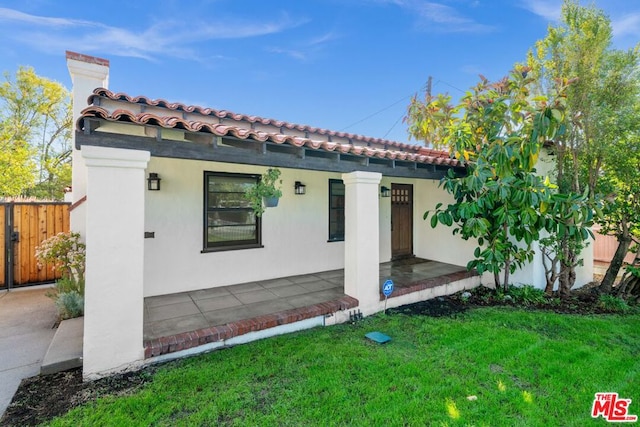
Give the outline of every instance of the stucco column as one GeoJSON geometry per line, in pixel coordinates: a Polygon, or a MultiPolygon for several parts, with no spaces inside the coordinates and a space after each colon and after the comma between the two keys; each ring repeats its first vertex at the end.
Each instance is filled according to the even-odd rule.
{"type": "MultiPolygon", "coordinates": [[[[101,87],[108,88],[109,66],[109,60],[67,51],[66,53],[67,65],[72,81],[72,109],[73,113],[72,132],[72,184],[71,203],[77,203],[86,195],[86,169],[83,158],[75,143],[75,133],[76,123],[82,110],[88,106],[87,100],[96,88],[101,87]]],[[[85,227],[85,206],[81,204],[70,212],[71,229],[84,237],[85,227]]]]}
{"type": "Polygon", "coordinates": [[[86,237],[86,269],[83,372],[84,378],[93,379],[112,372],[133,367],[144,358],[143,339],[143,284],[145,181],[145,170],[151,154],[146,151],[131,150],[89,146],[83,146],[81,152],[87,168],[86,237]]]}
{"type": "Polygon", "coordinates": [[[379,191],[378,186],[383,176],[379,173],[358,171],[341,175],[345,186],[345,293],[359,300],[359,307],[365,315],[375,313],[379,304],[379,191]]]}

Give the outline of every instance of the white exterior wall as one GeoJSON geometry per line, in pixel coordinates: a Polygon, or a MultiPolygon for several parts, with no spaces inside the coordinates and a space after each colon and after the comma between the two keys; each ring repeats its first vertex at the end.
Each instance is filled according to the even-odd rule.
{"type": "Polygon", "coordinates": [[[509,283],[516,285],[531,285],[537,288],[544,289],[546,285],[546,281],[544,271],[544,267],[542,263],[542,255],[539,249],[537,242],[533,242],[532,247],[535,253],[533,261],[524,265],[521,269],[510,275],[509,283]]]}
{"type": "Polygon", "coordinates": [[[589,238],[589,244],[583,251],[581,255],[584,261],[584,266],[576,268],[576,278],[575,287],[581,287],[593,281],[594,279],[594,243],[593,239],[589,238]]]}
{"type": "Polygon", "coordinates": [[[204,199],[204,171],[260,174],[266,171],[266,167],[187,160],[178,160],[152,157],[146,172],[157,172],[161,178],[161,191],[145,191],[145,232],[155,232],[155,238],[145,239],[145,296],[152,296],[330,270],[344,268],[344,242],[328,242],[328,179],[342,179],[341,174],[280,168],[283,194],[276,208],[267,208],[262,218],[262,248],[220,251],[203,253],[204,199]],[[305,195],[294,195],[294,181],[300,181],[307,186],[305,195]]]}
{"type": "MultiPolygon", "coordinates": [[[[295,275],[344,268],[344,242],[328,242],[328,179],[342,179],[341,173],[334,173],[281,168],[283,196],[277,208],[267,208],[262,221],[262,248],[245,249],[203,253],[204,197],[204,171],[256,174],[264,172],[266,167],[186,160],[167,159],[153,157],[145,173],[156,172],[162,179],[162,191],[145,193],[145,231],[155,232],[155,238],[145,239],[145,277],[144,296],[153,296],[295,275]],[[307,195],[294,195],[294,181],[300,181],[306,185],[307,195]]],[[[392,183],[412,184],[414,189],[414,254],[418,257],[463,266],[472,259],[475,242],[462,240],[452,234],[450,227],[439,225],[434,229],[423,218],[424,212],[434,208],[438,202],[450,203],[451,197],[437,186],[440,181],[389,177],[383,177],[380,186],[391,187],[392,183]]],[[[379,261],[384,262],[391,260],[391,198],[379,198],[379,261]]],[[[512,283],[544,287],[545,280],[539,253],[532,263],[512,275],[512,283]]],[[[578,285],[589,282],[592,275],[591,263],[585,262],[586,266],[578,270],[578,285]]],[[[483,283],[491,284],[494,279],[487,277],[483,283]]]]}
{"type": "Polygon", "coordinates": [[[433,229],[430,224],[431,215],[424,221],[423,216],[426,211],[434,209],[437,203],[441,203],[445,206],[453,201],[452,197],[438,186],[439,180],[420,180],[414,186],[414,252],[416,256],[427,259],[461,266],[465,266],[472,259],[476,241],[465,241],[458,237],[452,235],[452,228],[439,224],[433,229]]]}
{"type": "MultiPolygon", "coordinates": [[[[255,174],[264,172],[267,167],[187,160],[180,160],[152,157],[146,172],[157,172],[162,179],[160,192],[145,191],[145,232],[155,232],[155,238],[145,239],[145,296],[152,296],[344,268],[345,242],[328,242],[328,179],[342,179],[342,174],[281,168],[283,196],[276,207],[267,209],[262,218],[262,248],[223,251],[203,253],[204,199],[204,171],[255,174]],[[306,185],[306,195],[294,195],[294,181],[300,181],[306,185]]],[[[391,187],[391,183],[405,183],[414,185],[414,254],[419,257],[464,266],[469,261],[474,245],[451,236],[451,228],[440,226],[434,229],[422,218],[425,211],[434,207],[437,202],[446,201],[449,196],[438,188],[438,181],[388,177],[383,177],[380,186],[391,187]]],[[[391,198],[381,198],[378,190],[379,222],[379,263],[391,260],[391,198]]]]}
{"type": "MultiPolygon", "coordinates": [[[[421,258],[462,266],[466,265],[473,253],[474,245],[470,242],[452,236],[451,228],[439,224],[435,229],[431,228],[429,220],[425,221],[422,217],[426,211],[435,208],[436,203],[450,203],[451,197],[438,187],[439,180],[433,180],[387,177],[383,177],[380,185],[391,188],[393,184],[413,184],[413,237],[414,255],[421,258]]],[[[380,198],[380,211],[379,215],[380,229],[380,262],[388,262],[391,258],[391,198],[380,198]]]]}
{"type": "MultiPolygon", "coordinates": [[[[379,218],[378,218],[380,226],[379,231],[379,252],[380,264],[391,260],[392,251],[391,250],[391,197],[381,197],[378,193],[379,201],[379,218]]],[[[399,182],[396,178],[383,176],[380,185],[380,187],[384,186],[391,189],[391,182],[399,182]]]]}
{"type": "MultiPolygon", "coordinates": [[[[542,262],[542,256],[537,242],[533,242],[533,248],[535,252],[534,260],[530,263],[526,264],[522,269],[516,271],[511,277],[510,282],[517,285],[532,285],[537,288],[544,289],[546,285],[546,281],[544,269],[542,262]]],[[[592,281],[594,272],[593,265],[593,241],[589,238],[589,245],[583,251],[581,255],[584,265],[576,268],[576,275],[575,288],[579,288],[592,281]]],[[[559,285],[556,282],[556,287],[559,285]]]]}

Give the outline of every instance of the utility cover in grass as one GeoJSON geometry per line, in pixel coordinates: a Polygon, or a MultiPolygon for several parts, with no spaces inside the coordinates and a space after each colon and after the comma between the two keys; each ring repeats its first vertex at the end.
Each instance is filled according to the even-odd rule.
{"type": "Polygon", "coordinates": [[[383,344],[391,340],[392,339],[388,336],[380,332],[376,331],[365,334],[365,337],[372,341],[377,342],[375,343],[383,344]]]}

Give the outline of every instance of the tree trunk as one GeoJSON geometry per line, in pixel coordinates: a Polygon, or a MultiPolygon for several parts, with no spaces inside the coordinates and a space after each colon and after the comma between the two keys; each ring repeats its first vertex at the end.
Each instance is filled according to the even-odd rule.
{"type": "Polygon", "coordinates": [[[552,296],[555,284],[558,278],[558,275],[556,271],[553,271],[550,276],[546,277],[546,284],[545,289],[544,291],[546,296],[552,296]]]}
{"type": "Polygon", "coordinates": [[[564,258],[561,263],[561,271],[559,276],[560,280],[559,289],[560,296],[564,298],[570,296],[570,292],[575,283],[576,277],[576,273],[575,268],[578,263],[576,263],[577,254],[567,245],[564,250],[564,258]]]}
{"type": "Polygon", "coordinates": [[[569,253],[570,251],[568,241],[568,237],[564,236],[561,243],[560,248],[562,254],[560,263],[559,282],[558,290],[561,297],[565,297],[569,296],[569,288],[570,276],[569,253]]]}
{"type": "Polygon", "coordinates": [[[509,284],[510,264],[510,260],[506,260],[505,265],[504,280],[503,285],[505,293],[508,292],[509,288],[509,284]]]}
{"type": "Polygon", "coordinates": [[[626,226],[625,226],[622,233],[617,236],[618,246],[611,261],[600,286],[600,291],[603,293],[611,293],[613,286],[613,284],[621,268],[630,246],[632,240],[630,235],[626,226]]]}
{"type": "MultiPolygon", "coordinates": [[[[509,289],[509,278],[511,259],[510,261],[510,256],[505,257],[504,272],[504,277],[503,288],[505,293],[507,293],[509,289]]],[[[508,226],[507,222],[504,222],[502,226],[504,236],[508,236],[508,226]]]]}
{"type": "MultiPolygon", "coordinates": [[[[619,286],[615,288],[614,295],[627,301],[631,303],[640,303],[640,277],[637,275],[628,271],[624,274],[619,286]]],[[[640,263],[637,263],[638,259],[636,256],[636,260],[635,264],[640,267],[640,263]]]]}
{"type": "Polygon", "coordinates": [[[567,287],[566,292],[567,296],[569,295],[571,290],[575,284],[576,278],[577,276],[575,268],[576,266],[575,260],[577,255],[573,252],[571,260],[571,264],[569,268],[569,279],[567,283],[568,289],[567,287]]]}
{"type": "Polygon", "coordinates": [[[554,287],[556,282],[558,278],[557,265],[559,261],[557,254],[554,254],[554,258],[551,258],[550,252],[548,249],[542,248],[542,261],[545,272],[546,285],[544,291],[547,296],[552,296],[554,287]],[[551,264],[549,267],[546,260],[550,260],[551,264]]]}
{"type": "Polygon", "coordinates": [[[571,267],[564,262],[561,262],[561,272],[559,276],[559,286],[558,288],[560,297],[565,298],[570,295],[571,283],[571,267]]]}
{"type": "Polygon", "coordinates": [[[498,291],[501,287],[499,272],[494,272],[494,282],[496,294],[498,291]]]}
{"type": "MultiPolygon", "coordinates": [[[[633,272],[627,269],[623,275],[620,284],[613,293],[615,295],[620,298],[627,300],[635,300],[640,299],[640,278],[633,272]]],[[[638,244],[636,250],[635,256],[632,264],[635,268],[640,267],[640,244],[638,244]]]]}

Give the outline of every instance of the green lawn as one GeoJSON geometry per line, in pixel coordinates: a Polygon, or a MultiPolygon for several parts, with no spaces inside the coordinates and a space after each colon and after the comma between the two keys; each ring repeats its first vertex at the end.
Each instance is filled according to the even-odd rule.
{"type": "Polygon", "coordinates": [[[595,392],[618,392],[621,398],[631,398],[630,414],[640,415],[640,316],[577,316],[503,308],[473,309],[454,318],[407,317],[402,315],[377,315],[357,323],[316,329],[269,339],[172,363],[160,369],[150,383],[130,396],[101,398],[95,403],[79,408],[52,422],[54,426],[103,425],[123,426],[136,425],[177,426],[205,425],[380,426],[424,425],[447,426],[568,426],[607,425],[603,419],[594,420],[589,416],[595,392]],[[391,342],[381,346],[367,341],[363,335],[376,329],[393,337],[391,342]]]}

